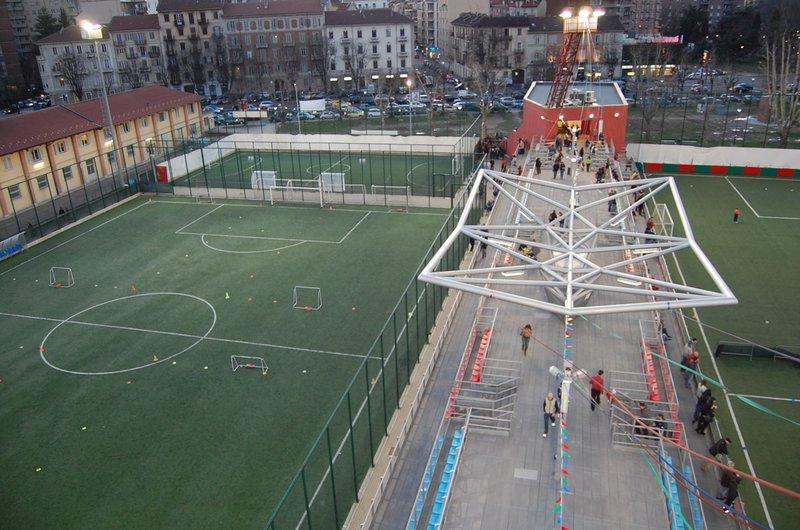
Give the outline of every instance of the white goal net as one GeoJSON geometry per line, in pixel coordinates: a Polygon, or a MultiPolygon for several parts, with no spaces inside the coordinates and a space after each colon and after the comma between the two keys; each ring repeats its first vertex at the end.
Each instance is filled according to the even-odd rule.
{"type": "Polygon", "coordinates": [[[252,172],[251,177],[251,189],[268,189],[276,186],[277,176],[275,171],[261,171],[257,170],[252,172]]]}
{"type": "Polygon", "coordinates": [[[319,177],[320,179],[320,184],[325,192],[345,192],[345,174],[340,172],[322,172],[319,177]]]}
{"type": "Polygon", "coordinates": [[[51,267],[49,274],[49,286],[56,288],[69,288],[75,284],[74,276],[71,268],[65,267],[51,267]]]}
{"type": "Polygon", "coordinates": [[[261,371],[262,375],[266,375],[268,373],[269,369],[265,362],[263,357],[252,356],[232,355],[231,358],[231,366],[233,373],[240,369],[252,369],[261,371]]]}
{"type": "Polygon", "coordinates": [[[317,287],[303,286],[295,286],[293,292],[293,308],[298,309],[302,309],[308,311],[316,311],[322,309],[322,299],[321,288],[317,287]]]}
{"type": "Polygon", "coordinates": [[[204,203],[213,204],[213,196],[209,193],[198,193],[195,197],[196,202],[200,203],[204,203]]]}

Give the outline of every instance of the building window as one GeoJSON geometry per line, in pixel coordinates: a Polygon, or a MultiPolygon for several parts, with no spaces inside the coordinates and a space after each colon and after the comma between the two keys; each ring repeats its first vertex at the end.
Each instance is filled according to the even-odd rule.
{"type": "Polygon", "coordinates": [[[140,123],[142,127],[146,127],[148,126],[148,122],[147,118],[141,118],[140,121],[140,123]]]}
{"type": "Polygon", "coordinates": [[[349,38],[348,33],[348,31],[346,30],[344,31],[343,32],[343,38],[349,38]]]}
{"type": "Polygon", "coordinates": [[[387,53],[391,53],[391,44],[387,44],[386,47],[386,49],[387,53]]]}
{"type": "Polygon", "coordinates": [[[405,30],[404,28],[400,28],[399,32],[399,36],[401,37],[405,36],[405,30]]]}
{"type": "Polygon", "coordinates": [[[104,54],[105,53],[107,52],[107,47],[105,43],[101,43],[101,50],[104,54]]]}
{"type": "Polygon", "coordinates": [[[36,161],[40,161],[42,160],[41,153],[38,148],[34,148],[29,151],[30,160],[35,162],[36,161]]]}
{"type": "Polygon", "coordinates": [[[390,58],[388,61],[387,59],[387,68],[392,68],[392,62],[390,58]]]}
{"type": "Polygon", "coordinates": [[[164,122],[166,118],[165,113],[163,112],[159,112],[159,122],[164,122]]]}
{"type": "Polygon", "coordinates": [[[302,57],[306,57],[307,55],[307,48],[304,47],[300,49],[300,53],[302,57]]]}
{"type": "Polygon", "coordinates": [[[406,66],[406,60],[404,59],[400,59],[400,64],[401,68],[405,68],[406,66]]]}
{"type": "Polygon", "coordinates": [[[391,30],[390,28],[386,28],[385,33],[386,37],[391,37],[391,30]]]}
{"type": "Polygon", "coordinates": [[[377,60],[373,60],[373,69],[378,69],[378,62],[377,60]]]}
{"type": "Polygon", "coordinates": [[[377,54],[378,52],[377,45],[373,45],[372,48],[372,52],[373,54],[377,54]]]}
{"type": "Polygon", "coordinates": [[[127,155],[132,158],[135,158],[134,146],[132,145],[128,145],[127,148],[127,155]]]}
{"type": "Polygon", "coordinates": [[[165,22],[169,22],[169,14],[164,14],[164,20],[165,22]]]}
{"type": "Polygon", "coordinates": [[[330,64],[330,69],[333,71],[337,70],[336,69],[336,62],[332,61],[330,64]]]}
{"type": "Polygon", "coordinates": [[[3,165],[5,170],[11,170],[13,166],[11,159],[11,157],[4,157],[3,160],[3,165]]]}
{"type": "Polygon", "coordinates": [[[189,113],[193,114],[195,111],[195,107],[194,103],[190,103],[189,106],[189,113]]]}
{"type": "Polygon", "coordinates": [[[90,159],[86,161],[86,166],[87,174],[90,175],[95,175],[96,173],[96,167],[94,159],[90,159]]]}
{"type": "Polygon", "coordinates": [[[372,29],[371,32],[371,36],[372,38],[376,38],[377,37],[377,33],[376,29],[372,29]]]}
{"type": "Polygon", "coordinates": [[[122,125],[122,127],[123,131],[127,133],[130,132],[130,122],[124,122],[122,125]]]}
{"type": "Polygon", "coordinates": [[[357,30],[357,38],[361,39],[362,37],[362,30],[357,30]]]}
{"type": "Polygon", "coordinates": [[[329,40],[335,39],[334,38],[334,32],[329,30],[328,35],[329,40]]]}
{"type": "Polygon", "coordinates": [[[66,151],[66,143],[63,141],[56,143],[56,152],[60,154],[65,153],[66,151]]]}
{"type": "Polygon", "coordinates": [[[67,166],[67,167],[62,168],[62,175],[64,180],[66,181],[71,180],[73,176],[71,166],[67,166]]]}
{"type": "Polygon", "coordinates": [[[80,54],[82,53],[82,49],[80,45],[77,45],[76,47],[76,51],[79,55],[80,54]]]}
{"type": "Polygon", "coordinates": [[[87,134],[84,134],[80,136],[79,141],[81,146],[87,146],[91,143],[87,134]]]}
{"type": "Polygon", "coordinates": [[[41,175],[36,178],[37,182],[37,185],[39,189],[45,189],[49,186],[48,179],[47,175],[41,175]]]}
{"type": "Polygon", "coordinates": [[[21,194],[19,184],[15,184],[8,187],[8,193],[12,200],[16,199],[21,197],[21,194]]]}

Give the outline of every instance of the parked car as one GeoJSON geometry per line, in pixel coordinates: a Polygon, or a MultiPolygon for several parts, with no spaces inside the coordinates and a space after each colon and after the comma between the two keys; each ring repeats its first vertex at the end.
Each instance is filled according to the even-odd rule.
{"type": "Polygon", "coordinates": [[[418,97],[418,99],[419,103],[423,104],[427,104],[430,103],[430,97],[426,94],[420,94],[418,97]]]}
{"type": "Polygon", "coordinates": [[[342,111],[345,116],[353,118],[359,118],[364,116],[365,112],[357,107],[351,106],[342,107],[342,111]]]}
{"type": "Polygon", "coordinates": [[[340,117],[339,113],[329,110],[325,110],[320,113],[319,118],[322,119],[337,119],[340,117]]]}
{"type": "Polygon", "coordinates": [[[372,107],[367,110],[367,116],[371,118],[381,117],[381,110],[375,107],[372,107]]]}
{"type": "Polygon", "coordinates": [[[275,103],[269,100],[263,100],[261,101],[260,101],[258,106],[259,110],[270,110],[275,108],[276,107],[275,103]]]}
{"type": "Polygon", "coordinates": [[[518,109],[522,109],[524,105],[524,100],[521,98],[517,99],[514,99],[512,106],[513,108],[518,109]]]}
{"type": "Polygon", "coordinates": [[[208,105],[203,108],[203,112],[206,113],[212,113],[217,114],[221,113],[223,109],[220,107],[216,105],[208,105]]]}
{"type": "Polygon", "coordinates": [[[514,98],[510,96],[502,96],[499,101],[504,105],[508,107],[513,106],[514,102],[514,98]]]}
{"type": "Polygon", "coordinates": [[[480,108],[478,104],[470,101],[458,101],[453,103],[453,109],[474,112],[480,112],[480,108]]]}
{"type": "MultiPolygon", "coordinates": [[[[299,121],[306,121],[315,120],[316,116],[308,112],[304,111],[299,111],[299,121]]],[[[291,111],[286,114],[285,121],[298,121],[298,115],[293,111],[291,111]]]]}
{"type": "Polygon", "coordinates": [[[732,91],[739,94],[751,93],[754,89],[753,85],[746,83],[741,82],[733,85],[732,91]]]}
{"type": "Polygon", "coordinates": [[[425,104],[419,103],[411,103],[410,106],[410,111],[415,114],[428,112],[427,111],[427,107],[425,104]]]}

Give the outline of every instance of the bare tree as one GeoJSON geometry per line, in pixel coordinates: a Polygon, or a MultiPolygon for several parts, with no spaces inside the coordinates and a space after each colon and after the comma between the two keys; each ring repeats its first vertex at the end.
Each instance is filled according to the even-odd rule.
{"type": "Polygon", "coordinates": [[[606,74],[608,78],[613,78],[615,69],[620,62],[620,58],[616,51],[612,50],[606,50],[604,54],[604,62],[607,70],[606,74]]]}
{"type": "Polygon", "coordinates": [[[777,124],[779,139],[779,146],[785,149],[788,145],[788,137],[793,127],[797,125],[800,120],[800,39],[797,28],[791,28],[784,24],[780,24],[780,31],[771,32],[767,31],[764,40],[764,67],[766,78],[770,118],[777,124]]]}
{"type": "Polygon", "coordinates": [[[353,43],[343,46],[344,59],[345,63],[345,68],[350,74],[357,90],[363,87],[361,83],[365,66],[365,61],[366,53],[363,44],[356,44],[353,43]]]}
{"type": "Polygon", "coordinates": [[[472,80],[479,89],[482,122],[481,127],[481,140],[487,137],[487,120],[491,107],[491,97],[505,81],[501,74],[502,70],[508,68],[508,59],[507,55],[511,37],[507,36],[492,28],[484,31],[476,30],[468,42],[467,57],[466,65],[470,71],[472,80]],[[486,97],[487,92],[490,97],[486,97]]]}
{"type": "Polygon", "coordinates": [[[229,88],[231,73],[231,69],[228,60],[228,56],[224,38],[222,34],[215,33],[213,36],[214,45],[213,50],[213,58],[218,82],[219,82],[221,91],[223,94],[228,92],[229,88]]]}
{"type": "Polygon", "coordinates": [[[60,55],[58,62],[60,68],[61,76],[74,95],[79,100],[83,100],[85,93],[85,85],[87,72],[83,57],[70,50],[60,55]]]}
{"type": "Polygon", "coordinates": [[[336,47],[327,40],[322,38],[316,33],[314,33],[314,38],[309,48],[311,69],[316,76],[322,80],[323,87],[326,92],[329,90],[330,78],[330,61],[336,54],[336,47]]]}
{"type": "Polygon", "coordinates": [[[643,130],[646,142],[650,142],[652,138],[651,123],[657,113],[660,101],[666,95],[666,88],[663,83],[665,67],[668,55],[666,50],[661,44],[642,43],[631,47],[630,51],[634,74],[634,84],[636,95],[636,104],[642,116],[643,130]]]}
{"type": "Polygon", "coordinates": [[[120,76],[122,83],[130,89],[134,89],[142,87],[149,79],[149,75],[140,61],[134,58],[133,59],[129,58],[119,70],[120,76]]]}
{"type": "Polygon", "coordinates": [[[205,81],[205,67],[203,63],[203,56],[201,47],[195,42],[188,51],[184,53],[185,62],[183,64],[183,77],[192,82],[196,93],[198,87],[204,85],[205,81]]]}

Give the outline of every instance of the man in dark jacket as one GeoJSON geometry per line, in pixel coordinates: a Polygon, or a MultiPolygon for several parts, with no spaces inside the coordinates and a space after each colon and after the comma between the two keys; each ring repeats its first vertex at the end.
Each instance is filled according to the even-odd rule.
{"type": "Polygon", "coordinates": [[[741,480],[740,476],[737,474],[733,474],[733,477],[728,480],[727,493],[724,499],[723,511],[726,513],[729,513],[736,498],[738,498],[738,487],[741,480]]]}
{"type": "MultiPolygon", "coordinates": [[[[708,448],[709,454],[722,464],[729,465],[728,454],[729,445],[731,444],[731,439],[728,437],[723,437],[718,440],[708,448]]],[[[712,468],[712,464],[708,462],[704,462],[701,467],[703,471],[708,471],[712,468]]]]}

